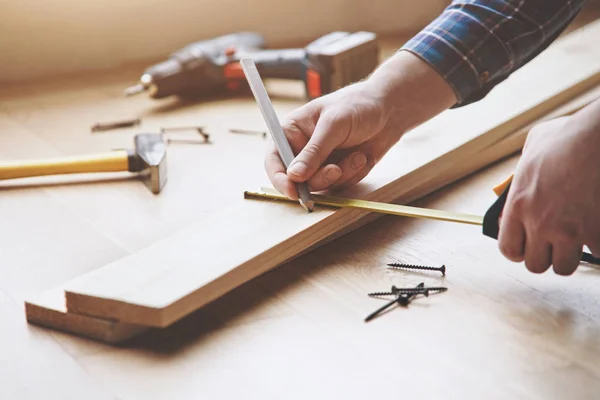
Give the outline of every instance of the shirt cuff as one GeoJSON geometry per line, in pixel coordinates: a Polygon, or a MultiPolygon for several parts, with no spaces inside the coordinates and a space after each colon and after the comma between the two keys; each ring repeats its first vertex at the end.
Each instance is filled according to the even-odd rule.
{"type": "Polygon", "coordinates": [[[550,45],[577,15],[581,8],[583,0],[554,1],[547,0],[513,1],[463,1],[455,0],[445,11],[405,44],[399,51],[409,51],[430,65],[447,82],[454,92],[458,100],[453,109],[479,100],[484,97],[498,84],[504,80],[512,73],[527,63],[550,45]]]}
{"type": "Polygon", "coordinates": [[[428,27],[409,40],[399,51],[409,51],[420,58],[429,65],[449,84],[457,98],[457,103],[455,107],[483,98],[493,86],[493,79],[511,66],[510,56],[499,41],[489,40],[479,48],[476,55],[471,49],[477,47],[472,43],[467,43],[457,38],[479,38],[485,32],[477,32],[477,27],[458,24],[447,19],[440,21],[435,21],[428,27]]]}

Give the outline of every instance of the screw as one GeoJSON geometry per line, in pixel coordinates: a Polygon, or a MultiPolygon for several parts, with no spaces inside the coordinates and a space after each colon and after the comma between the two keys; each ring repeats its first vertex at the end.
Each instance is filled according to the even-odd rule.
{"type": "Polygon", "coordinates": [[[392,284],[391,290],[388,292],[376,292],[368,293],[368,296],[375,297],[380,296],[397,295],[400,289],[393,285],[392,284]]]}
{"type": "Polygon", "coordinates": [[[195,144],[193,145],[200,144],[204,144],[209,142],[207,141],[199,141],[190,139],[186,139],[174,138],[176,139],[171,138],[167,138],[166,141],[169,144],[173,143],[188,144],[195,144]]]}
{"type": "Polygon", "coordinates": [[[101,123],[97,123],[92,126],[91,129],[92,132],[104,131],[121,128],[125,127],[129,127],[139,125],[142,121],[139,119],[129,119],[129,120],[101,123]]]}
{"type": "Polygon", "coordinates": [[[232,128],[228,130],[230,133],[247,134],[258,134],[262,135],[263,139],[267,137],[267,133],[264,131],[259,131],[244,129],[238,129],[232,128]]]}
{"type": "Polygon", "coordinates": [[[168,138],[166,141],[170,143],[173,142],[191,144],[209,143],[209,135],[204,132],[204,127],[191,127],[184,126],[180,127],[176,127],[162,128],[160,130],[163,135],[169,131],[191,130],[195,130],[195,131],[204,138],[203,142],[199,142],[194,140],[186,139],[176,139],[168,138]]]}
{"type": "MultiPolygon", "coordinates": [[[[417,295],[419,293],[412,293],[408,294],[401,294],[396,298],[381,307],[375,311],[365,318],[365,323],[371,320],[388,308],[397,303],[401,305],[405,306],[409,303],[411,298],[417,295]]],[[[424,283],[420,283],[415,289],[419,289],[424,287],[424,283]]]]}
{"type": "Polygon", "coordinates": [[[397,288],[396,286],[392,286],[390,292],[377,292],[369,293],[368,296],[374,297],[383,296],[405,294],[423,294],[428,297],[429,292],[433,291],[434,292],[442,292],[447,290],[447,288],[443,287],[414,288],[397,288]]]}
{"type": "Polygon", "coordinates": [[[445,275],[446,268],[444,264],[439,268],[427,266],[417,265],[407,264],[393,263],[389,263],[391,264],[386,264],[390,267],[396,269],[406,269],[423,270],[438,271],[442,273],[442,275],[445,275]]]}

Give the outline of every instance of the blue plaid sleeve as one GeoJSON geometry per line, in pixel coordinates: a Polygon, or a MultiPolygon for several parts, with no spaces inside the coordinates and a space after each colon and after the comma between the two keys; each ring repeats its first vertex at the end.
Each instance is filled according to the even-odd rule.
{"type": "Polygon", "coordinates": [[[406,43],[400,50],[410,51],[428,63],[445,79],[455,92],[458,100],[453,108],[465,105],[477,101],[486,96],[491,89],[544,50],[559,36],[581,10],[584,0],[478,0],[464,1],[455,0],[445,8],[442,14],[406,43]]]}

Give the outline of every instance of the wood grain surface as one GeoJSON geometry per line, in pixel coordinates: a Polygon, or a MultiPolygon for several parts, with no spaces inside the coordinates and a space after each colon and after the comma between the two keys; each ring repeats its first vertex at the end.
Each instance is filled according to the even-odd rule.
{"type": "MultiPolygon", "coordinates": [[[[369,214],[361,210],[336,210],[322,209],[309,215],[295,205],[248,201],[214,214],[187,230],[65,284],[67,311],[147,326],[166,327],[242,284],[294,257],[369,214]]],[[[439,188],[429,183],[437,176],[442,186],[452,182],[445,174],[485,149],[489,144],[482,137],[493,143],[541,117],[557,106],[600,83],[600,48],[596,45],[600,32],[600,23],[594,23],[557,41],[547,51],[518,71],[477,104],[446,112],[412,131],[396,146],[389,151],[384,159],[363,182],[341,195],[384,202],[409,202],[439,188]],[[479,144],[470,147],[471,141],[479,144]]],[[[257,187],[247,180],[247,188],[257,187]]],[[[487,164],[498,160],[488,159],[487,164]]]]}
{"type": "MultiPolygon", "coordinates": [[[[587,399],[598,399],[600,380],[597,364],[600,346],[599,270],[583,265],[572,277],[530,274],[522,264],[509,263],[499,253],[496,242],[483,236],[476,226],[394,217],[382,218],[247,283],[165,329],[152,329],[116,347],[27,324],[23,304],[30,298],[140,250],[194,224],[224,206],[235,205],[250,183],[266,184],[263,168],[245,168],[261,164],[265,143],[260,136],[228,134],[229,126],[262,130],[262,122],[251,99],[217,99],[187,103],[172,99],[156,102],[143,98],[122,99],[121,90],[137,76],[137,71],[121,70],[97,76],[74,76],[67,80],[4,87],[0,94],[0,154],[1,160],[81,154],[131,146],[133,134],[166,126],[197,124],[206,126],[215,142],[210,146],[170,146],[170,181],[163,194],[154,197],[140,181],[110,174],[1,183],[0,187],[0,399],[147,399],[238,398],[250,399],[361,398],[386,398],[587,399]],[[362,320],[384,301],[367,297],[367,292],[386,290],[392,285],[413,286],[421,282],[449,287],[445,293],[417,299],[407,308],[396,307],[368,324],[362,320]],[[94,122],[141,116],[142,128],[92,134],[88,130],[94,122]],[[447,275],[390,270],[384,265],[391,261],[447,265],[447,275]],[[218,195],[207,196],[207,188],[218,195]]],[[[493,166],[414,205],[483,214],[495,197],[491,187],[513,171],[518,156],[493,166]]],[[[298,87],[278,82],[272,89],[283,93],[274,104],[283,115],[303,102],[290,95],[298,87]]],[[[403,40],[389,41],[387,55],[403,40]]]]}

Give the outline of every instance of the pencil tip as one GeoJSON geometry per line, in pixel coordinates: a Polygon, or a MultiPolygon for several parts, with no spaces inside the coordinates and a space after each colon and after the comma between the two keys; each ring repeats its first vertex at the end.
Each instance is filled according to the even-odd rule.
{"type": "Polygon", "coordinates": [[[314,207],[314,201],[310,201],[304,202],[304,201],[300,199],[299,201],[303,208],[309,213],[310,213],[313,211],[314,207]]]}

